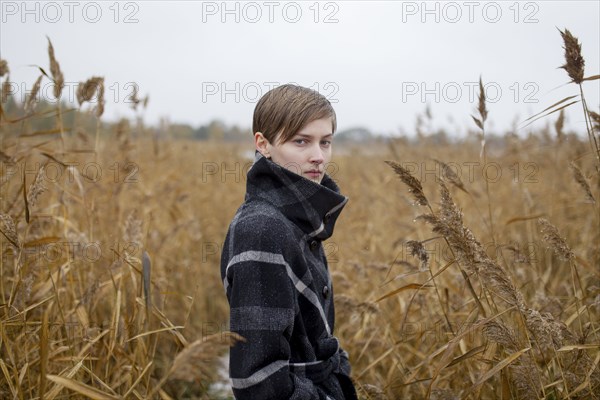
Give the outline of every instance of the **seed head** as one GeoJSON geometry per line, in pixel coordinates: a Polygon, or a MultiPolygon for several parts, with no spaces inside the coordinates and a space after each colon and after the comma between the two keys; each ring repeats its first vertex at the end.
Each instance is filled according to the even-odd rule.
{"type": "Polygon", "coordinates": [[[35,107],[38,102],[38,93],[41,86],[41,82],[43,75],[40,75],[33,85],[31,92],[27,98],[24,108],[26,115],[30,115],[34,113],[33,112],[35,107]]]}
{"type": "Polygon", "coordinates": [[[541,227],[541,232],[542,230],[544,240],[547,241],[561,259],[568,260],[574,258],[574,254],[566,242],[560,235],[557,228],[546,219],[544,218],[539,218],[538,222],[541,227]]]}
{"type": "Polygon", "coordinates": [[[567,28],[563,31],[559,31],[564,41],[565,59],[566,63],[560,67],[566,70],[573,83],[579,84],[584,80],[584,71],[585,61],[581,54],[581,45],[576,37],[573,36],[567,28]]]}
{"type": "Polygon", "coordinates": [[[8,64],[6,60],[0,59],[0,78],[9,72],[8,64]]]}
{"type": "Polygon", "coordinates": [[[405,184],[409,187],[409,192],[412,193],[416,200],[416,203],[420,205],[427,206],[429,203],[423,192],[421,183],[418,179],[411,175],[410,171],[403,167],[399,164],[395,162],[391,161],[384,161],[391,166],[402,181],[405,184]]]}
{"type": "Polygon", "coordinates": [[[62,90],[64,86],[64,77],[59,64],[55,57],[54,50],[51,42],[48,37],[48,50],[50,61],[50,69],[54,83],[54,87],[53,91],[54,97],[58,99],[60,97],[62,90]]]}

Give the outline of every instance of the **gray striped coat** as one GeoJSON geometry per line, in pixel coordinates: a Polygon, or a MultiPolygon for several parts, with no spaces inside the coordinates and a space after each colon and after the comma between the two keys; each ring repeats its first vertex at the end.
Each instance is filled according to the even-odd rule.
{"type": "Polygon", "coordinates": [[[236,399],[355,399],[356,395],[351,379],[348,355],[340,346],[338,339],[333,335],[334,325],[333,290],[327,262],[321,242],[331,236],[337,218],[348,200],[326,173],[320,185],[279,166],[256,151],[255,160],[247,175],[247,190],[245,200],[233,218],[226,236],[221,257],[221,275],[230,307],[230,330],[244,337],[245,341],[236,343],[230,350],[230,375],[236,399]]]}

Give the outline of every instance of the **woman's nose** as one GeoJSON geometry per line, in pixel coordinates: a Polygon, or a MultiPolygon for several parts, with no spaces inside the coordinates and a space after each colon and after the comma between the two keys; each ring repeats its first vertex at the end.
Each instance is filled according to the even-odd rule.
{"type": "Polygon", "coordinates": [[[316,145],[318,146],[314,146],[311,152],[310,158],[310,162],[313,163],[319,164],[323,163],[324,159],[323,151],[320,146],[316,145]]]}

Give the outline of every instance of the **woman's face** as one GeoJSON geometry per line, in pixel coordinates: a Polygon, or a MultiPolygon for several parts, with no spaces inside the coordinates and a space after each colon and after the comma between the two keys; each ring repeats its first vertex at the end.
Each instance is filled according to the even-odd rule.
{"type": "Polygon", "coordinates": [[[324,176],[325,170],[332,157],[332,142],[333,138],[331,118],[323,118],[311,122],[307,124],[300,130],[287,142],[274,144],[268,143],[263,136],[264,142],[260,144],[261,139],[256,137],[259,133],[255,134],[257,149],[264,155],[271,158],[274,162],[295,173],[305,177],[319,184],[324,176]]]}

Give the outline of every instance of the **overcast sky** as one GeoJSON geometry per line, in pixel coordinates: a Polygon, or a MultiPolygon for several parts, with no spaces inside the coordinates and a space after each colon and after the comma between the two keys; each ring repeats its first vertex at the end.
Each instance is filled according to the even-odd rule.
{"type": "MultiPolygon", "coordinates": [[[[474,127],[469,115],[474,112],[478,90],[476,84],[481,74],[487,90],[490,128],[501,131],[567,96],[578,92],[562,69],[556,69],[564,62],[561,36],[556,28],[568,28],[581,41],[586,62],[586,76],[600,74],[600,1],[466,1],[448,2],[374,1],[294,2],[267,1],[247,2],[153,1],[39,2],[1,1],[0,56],[9,62],[10,75],[20,98],[32,86],[39,72],[32,64],[48,67],[46,34],[51,38],[67,84],[63,96],[74,97],[76,83],[95,75],[106,77],[106,119],[135,116],[126,101],[135,82],[142,97],[147,94],[151,98],[143,119],[153,124],[163,117],[197,126],[218,118],[227,123],[250,128],[254,106],[259,97],[275,85],[292,82],[318,90],[335,104],[339,130],[362,125],[378,133],[413,133],[416,115],[430,105],[435,127],[443,127],[458,135],[464,135],[466,127],[474,127]]],[[[589,106],[597,111],[600,104],[600,80],[584,84],[589,106]]],[[[569,127],[583,131],[584,123],[580,104],[568,112],[569,127]]],[[[42,95],[52,101],[52,90],[47,80],[42,95]]],[[[521,131],[542,126],[554,116],[521,131]]]]}

